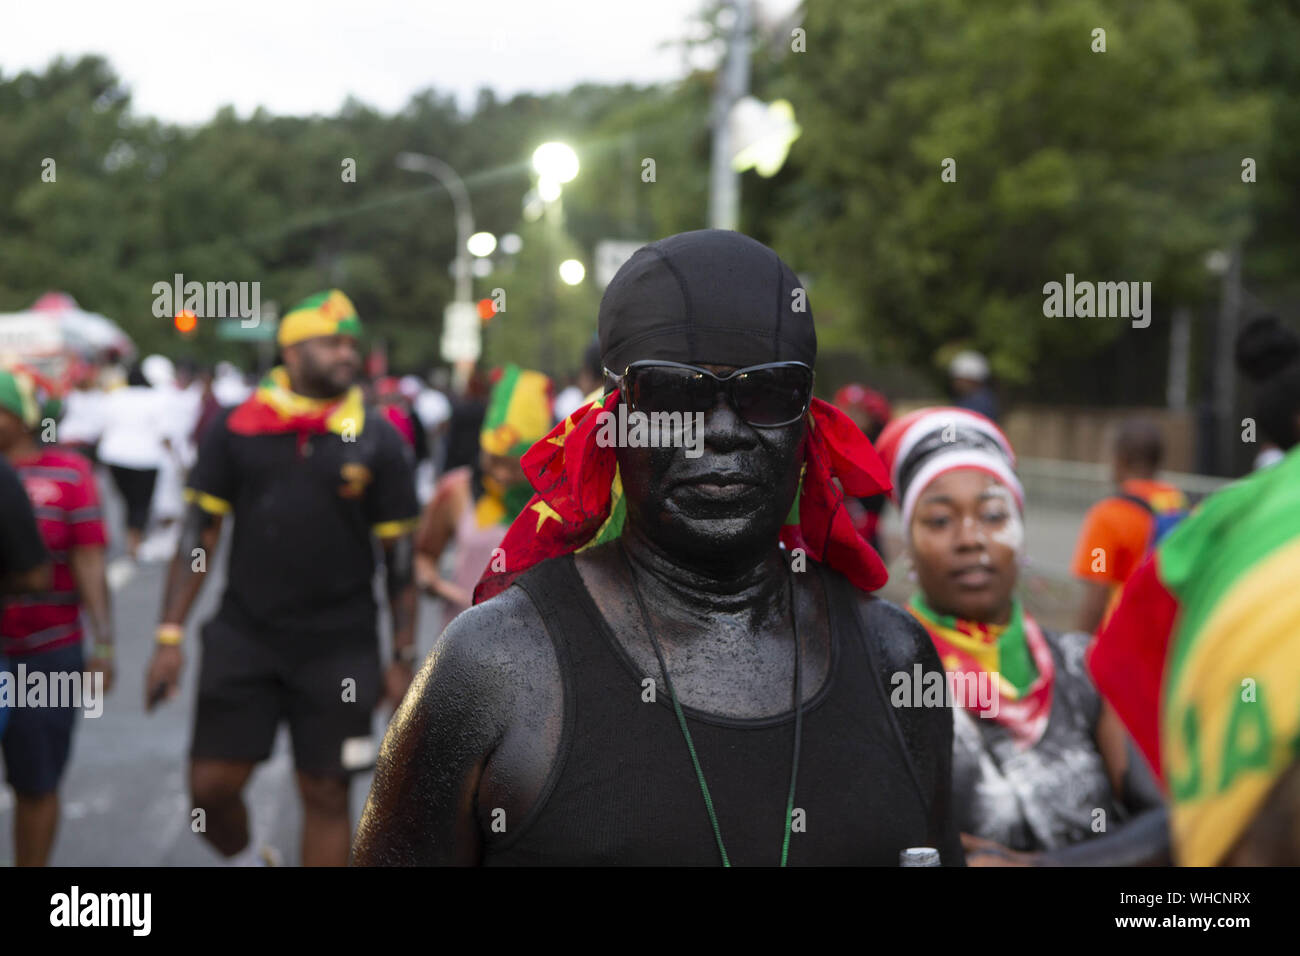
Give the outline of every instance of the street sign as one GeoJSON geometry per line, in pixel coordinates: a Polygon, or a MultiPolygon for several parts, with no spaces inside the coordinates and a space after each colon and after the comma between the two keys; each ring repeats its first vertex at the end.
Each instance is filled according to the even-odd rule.
{"type": "Polygon", "coordinates": [[[218,339],[234,341],[273,341],[276,335],[278,322],[274,317],[262,317],[256,324],[246,327],[241,319],[235,318],[225,318],[216,320],[217,324],[216,335],[218,339]]]}
{"type": "Polygon", "coordinates": [[[594,251],[595,256],[594,269],[597,280],[602,288],[607,286],[622,265],[639,249],[648,243],[643,241],[603,240],[596,243],[594,251]]]}
{"type": "Polygon", "coordinates": [[[215,320],[217,324],[216,337],[223,340],[236,341],[266,342],[275,340],[278,324],[278,314],[277,303],[272,300],[261,304],[256,323],[240,318],[221,318],[215,320]]]}
{"type": "Polygon", "coordinates": [[[443,330],[441,341],[441,353],[443,360],[450,362],[464,361],[474,363],[481,355],[481,321],[476,304],[472,302],[452,302],[445,307],[443,330]]]}

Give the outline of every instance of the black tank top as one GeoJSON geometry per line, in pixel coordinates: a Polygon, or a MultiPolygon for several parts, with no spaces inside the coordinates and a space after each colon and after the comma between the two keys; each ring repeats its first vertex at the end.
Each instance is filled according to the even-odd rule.
{"type": "MultiPolygon", "coordinates": [[[[720,856],[689,754],[659,674],[639,674],[586,590],[571,555],[544,562],[516,581],[537,607],[554,642],[564,682],[565,716],[558,756],[536,805],[513,832],[485,836],[484,865],[720,865],[720,856]],[[656,702],[643,702],[642,679],[653,676],[659,684],[656,702]]],[[[805,829],[791,835],[788,865],[898,865],[900,849],[938,843],[928,831],[926,810],[858,626],[853,586],[840,575],[817,569],[827,594],[832,633],[829,679],[806,704],[795,807],[805,829]]],[[[683,707],[732,865],[777,866],[780,861],[793,746],[794,713],[748,720],[708,715],[683,707]]]]}

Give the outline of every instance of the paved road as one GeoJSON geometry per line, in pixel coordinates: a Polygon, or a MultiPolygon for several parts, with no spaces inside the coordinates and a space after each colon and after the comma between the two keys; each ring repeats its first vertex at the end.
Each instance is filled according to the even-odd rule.
{"type": "MultiPolygon", "coordinates": [[[[163,565],[142,565],[113,593],[118,651],[117,684],[100,718],[79,720],[72,759],[63,784],[62,822],[52,861],[56,865],[215,865],[219,858],[190,828],[191,813],[184,775],[197,669],[192,656],[187,662],[181,694],[152,715],[144,714],[142,682],[161,596],[163,565]]],[[[298,863],[299,819],[287,733],[282,729],[272,759],[258,769],[247,792],[254,832],[279,850],[287,864],[298,863]]],[[[1038,578],[1054,583],[1063,580],[1080,514],[1039,510],[1026,522],[1031,568],[1038,578]]],[[[0,786],[0,865],[12,864],[12,800],[9,789],[0,786]]],[[[203,621],[213,612],[222,584],[225,553],[222,549],[192,620],[203,621]]],[[[431,648],[440,614],[430,600],[422,599],[419,640],[421,656],[431,648]]],[[[885,595],[899,601],[911,591],[900,561],[890,561],[893,579],[885,595]]],[[[354,824],[370,786],[371,774],[359,774],[351,790],[354,824]]],[[[112,527],[117,527],[120,510],[110,493],[107,504],[112,527]]],[[[376,742],[381,736],[387,715],[375,715],[376,742]]],[[[886,535],[896,537],[896,525],[886,518],[886,535]]],[[[1058,617],[1072,616],[1072,607],[1060,607],[1058,617]]],[[[1051,602],[1043,620],[1053,625],[1051,602]]],[[[195,635],[189,634],[186,646],[195,647],[195,635]]]]}

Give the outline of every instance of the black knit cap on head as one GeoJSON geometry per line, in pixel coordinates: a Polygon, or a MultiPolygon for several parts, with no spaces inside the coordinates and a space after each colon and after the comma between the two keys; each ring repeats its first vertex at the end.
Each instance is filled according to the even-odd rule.
{"type": "Polygon", "coordinates": [[[603,362],[610,371],[620,374],[633,361],[656,359],[693,364],[711,364],[741,367],[780,361],[800,361],[812,366],[817,352],[812,310],[796,274],[769,248],[738,232],[712,229],[681,233],[642,247],[620,268],[603,295],[599,311],[599,338],[603,362]]]}

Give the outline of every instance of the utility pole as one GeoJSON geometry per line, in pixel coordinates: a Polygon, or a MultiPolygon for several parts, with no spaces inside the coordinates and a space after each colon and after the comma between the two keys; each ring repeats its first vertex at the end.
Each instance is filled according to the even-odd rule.
{"type": "Polygon", "coordinates": [[[731,0],[723,9],[732,11],[732,21],[727,31],[726,51],[714,93],[712,122],[713,130],[709,207],[709,224],[711,228],[735,230],[739,224],[740,196],[740,176],[730,167],[734,149],[730,119],[732,109],[738,101],[749,93],[750,65],[750,38],[753,16],[752,0],[731,0]]]}
{"type": "Polygon", "coordinates": [[[1240,433],[1235,418],[1236,371],[1234,361],[1235,342],[1242,295],[1241,276],[1241,245],[1237,243],[1230,249],[1228,265],[1222,277],[1220,309],[1217,326],[1216,356],[1214,373],[1215,419],[1218,433],[1217,452],[1218,471],[1229,476],[1233,474],[1240,433]]]}
{"type": "Polygon", "coordinates": [[[1187,408],[1189,384],[1189,370],[1191,350],[1191,310],[1183,304],[1173,309],[1169,354],[1166,397],[1168,409],[1177,412],[1185,412],[1187,408]]]}

